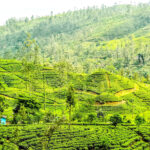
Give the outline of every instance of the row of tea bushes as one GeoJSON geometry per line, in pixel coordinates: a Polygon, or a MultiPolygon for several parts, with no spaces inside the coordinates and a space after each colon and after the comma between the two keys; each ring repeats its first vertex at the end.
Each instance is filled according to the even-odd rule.
{"type": "MultiPolygon", "coordinates": [[[[62,149],[67,150],[65,149],[71,150],[75,149],[76,150],[80,149],[84,150],[91,149],[139,149],[146,149],[150,148],[148,142],[142,140],[141,136],[134,130],[131,130],[129,127],[119,126],[117,128],[113,128],[113,127],[109,125],[105,126],[104,125],[98,126],[91,125],[91,126],[78,125],[73,125],[71,126],[71,130],[68,130],[68,126],[66,125],[61,126],[58,130],[54,132],[53,136],[51,138],[50,142],[47,141],[46,135],[47,129],[50,125],[30,125],[26,126],[16,126],[0,127],[0,142],[2,149],[12,150],[23,149],[27,150],[28,149],[39,150],[44,149],[44,148],[46,144],[44,143],[47,143],[48,149],[62,149]]],[[[145,130],[141,129],[142,130],[146,137],[150,137],[149,130],[149,128],[145,128],[145,130]]]]}

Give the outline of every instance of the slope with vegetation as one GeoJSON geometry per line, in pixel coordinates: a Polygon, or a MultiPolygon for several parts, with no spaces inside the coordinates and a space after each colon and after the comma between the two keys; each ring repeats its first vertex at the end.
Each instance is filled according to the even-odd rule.
{"type": "Polygon", "coordinates": [[[149,4],[140,4],[135,6],[129,5],[117,5],[110,7],[102,7],[101,9],[96,7],[84,9],[83,10],[71,11],[61,14],[56,15],[54,16],[51,12],[51,15],[46,17],[27,19],[17,20],[14,18],[8,20],[5,26],[0,26],[0,37],[1,45],[0,43],[1,55],[4,58],[13,58],[22,59],[22,48],[26,39],[26,33],[30,33],[32,38],[36,40],[42,51],[41,56],[44,54],[47,62],[55,64],[54,63],[65,59],[75,66],[77,72],[83,72],[90,73],[100,67],[110,70],[112,72],[119,72],[125,76],[134,78],[140,80],[144,80],[145,82],[149,82],[149,35],[150,17],[149,19],[150,8],[149,4]]]}
{"type": "Polygon", "coordinates": [[[150,23],[149,12],[150,4],[140,4],[135,6],[129,5],[115,5],[111,7],[106,7],[98,8],[94,7],[76,11],[70,11],[62,14],[46,16],[46,17],[17,20],[13,18],[8,20],[5,26],[0,26],[0,51],[1,55],[0,64],[0,116],[5,115],[10,125],[0,127],[0,149],[21,149],[26,150],[39,149],[90,149],[149,149],[150,134],[149,133],[150,114],[149,73],[149,29],[150,23]],[[67,125],[65,124],[69,124],[69,130],[67,125]]]}
{"type": "MultiPolygon", "coordinates": [[[[96,118],[97,112],[102,111],[106,118],[110,115],[116,113],[116,111],[123,115],[127,115],[127,118],[132,120],[131,111],[135,115],[139,113],[144,113],[148,114],[149,110],[148,108],[150,96],[147,94],[150,88],[144,87],[143,83],[128,79],[128,78],[113,74],[105,70],[101,69],[91,74],[81,74],[69,71],[67,66],[67,62],[55,64],[55,66],[51,67],[47,66],[43,66],[39,64],[35,65],[31,63],[27,63],[25,67],[31,67],[30,70],[24,70],[25,66],[22,62],[14,60],[5,60],[1,59],[0,63],[1,69],[0,75],[1,79],[1,86],[0,95],[1,99],[5,99],[7,105],[7,109],[2,113],[9,116],[9,120],[13,122],[19,120],[17,117],[20,112],[24,112],[28,117],[27,112],[29,111],[31,116],[30,116],[23,120],[34,122],[34,116],[37,120],[44,119],[44,112],[51,112],[55,117],[65,113],[66,116],[68,110],[66,101],[67,97],[68,89],[69,85],[73,85],[74,97],[75,101],[72,110],[73,114],[72,119],[75,121],[80,121],[84,122],[88,121],[88,118],[92,113],[96,118]],[[40,109],[40,112],[36,111],[36,110],[40,109]]],[[[149,121],[149,118],[146,114],[147,121],[149,121]]]]}

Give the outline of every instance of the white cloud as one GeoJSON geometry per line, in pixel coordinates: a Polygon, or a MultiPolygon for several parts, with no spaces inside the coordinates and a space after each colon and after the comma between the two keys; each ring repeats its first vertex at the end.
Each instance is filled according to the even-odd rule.
{"type": "Polygon", "coordinates": [[[49,15],[52,10],[55,13],[59,13],[65,11],[72,10],[75,8],[81,8],[89,6],[95,6],[93,5],[101,6],[101,4],[110,5],[114,4],[116,2],[123,3],[127,3],[135,1],[136,3],[139,2],[147,2],[150,0],[0,0],[0,24],[4,24],[5,21],[9,18],[14,17],[19,18],[28,16],[29,17],[33,16],[31,15],[38,16],[49,15]]]}

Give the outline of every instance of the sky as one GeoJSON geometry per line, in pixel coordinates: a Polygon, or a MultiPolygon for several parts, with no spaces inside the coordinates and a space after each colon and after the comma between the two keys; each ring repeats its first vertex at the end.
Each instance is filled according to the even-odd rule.
{"type": "Polygon", "coordinates": [[[32,15],[35,16],[43,16],[50,15],[50,12],[53,11],[54,13],[55,14],[68,11],[69,10],[73,10],[83,8],[85,8],[89,6],[96,6],[100,7],[103,4],[109,6],[113,5],[115,3],[138,3],[140,2],[145,3],[150,1],[150,0],[0,0],[0,25],[3,25],[9,18],[13,18],[14,17],[18,19],[20,18],[29,17],[29,19],[32,15]]]}

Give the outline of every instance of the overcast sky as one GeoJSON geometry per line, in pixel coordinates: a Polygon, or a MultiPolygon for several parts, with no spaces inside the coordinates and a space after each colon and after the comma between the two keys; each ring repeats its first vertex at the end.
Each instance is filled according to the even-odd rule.
{"type": "Polygon", "coordinates": [[[131,3],[137,2],[135,3],[141,2],[145,3],[150,1],[150,0],[0,0],[0,25],[4,24],[6,20],[13,17],[18,18],[26,17],[31,17],[32,15],[36,16],[40,16],[49,15],[52,10],[55,14],[58,13],[66,11],[71,10],[82,8],[90,6],[101,6],[102,4],[109,5],[109,6],[114,4],[115,3],[128,3],[133,2],[131,3]]]}

